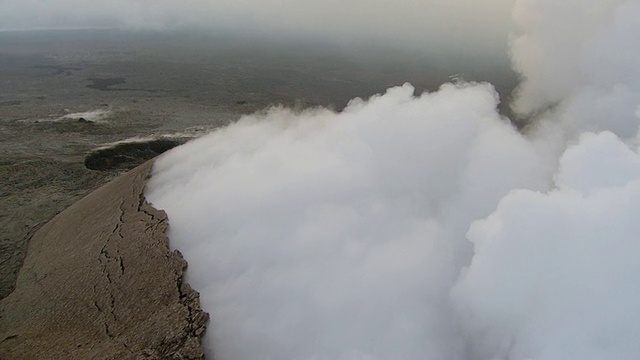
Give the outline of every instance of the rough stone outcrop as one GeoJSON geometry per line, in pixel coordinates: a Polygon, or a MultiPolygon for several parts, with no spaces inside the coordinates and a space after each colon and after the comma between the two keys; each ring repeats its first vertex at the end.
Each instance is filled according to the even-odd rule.
{"type": "Polygon", "coordinates": [[[179,252],[169,250],[165,232],[168,226],[167,214],[154,208],[144,200],[143,191],[152,165],[148,162],[93,192],[61,213],[37,231],[31,240],[27,257],[18,277],[15,290],[0,302],[0,359],[203,359],[201,340],[209,316],[200,309],[198,294],[182,281],[186,263],[179,252]]]}
{"type": "Polygon", "coordinates": [[[109,147],[96,149],[92,151],[85,157],[84,164],[88,169],[102,171],[117,169],[131,169],[169,150],[186,142],[188,138],[173,137],[175,138],[166,138],[152,139],[140,141],[122,142],[109,147]]]}

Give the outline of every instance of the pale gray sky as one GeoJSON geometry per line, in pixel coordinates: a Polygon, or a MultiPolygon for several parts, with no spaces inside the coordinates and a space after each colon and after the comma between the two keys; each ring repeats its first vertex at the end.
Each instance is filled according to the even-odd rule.
{"type": "Polygon", "coordinates": [[[283,33],[305,35],[309,34],[340,41],[367,39],[378,39],[382,41],[417,43],[440,39],[484,46],[493,46],[504,43],[510,28],[510,15],[514,0],[276,0],[41,0],[0,0],[0,29],[109,27],[155,29],[189,28],[222,29],[260,34],[283,33]]]}

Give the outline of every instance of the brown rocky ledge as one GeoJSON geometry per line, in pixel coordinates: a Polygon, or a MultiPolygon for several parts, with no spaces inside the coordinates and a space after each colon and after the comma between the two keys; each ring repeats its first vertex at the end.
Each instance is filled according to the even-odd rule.
{"type": "Polygon", "coordinates": [[[201,340],[209,317],[200,307],[198,294],[182,281],[186,263],[179,252],[169,250],[165,232],[168,226],[167,214],[154,208],[144,200],[143,191],[153,163],[148,162],[98,189],[58,215],[36,232],[30,242],[28,254],[17,280],[16,289],[0,302],[0,359],[203,359],[201,340]]]}

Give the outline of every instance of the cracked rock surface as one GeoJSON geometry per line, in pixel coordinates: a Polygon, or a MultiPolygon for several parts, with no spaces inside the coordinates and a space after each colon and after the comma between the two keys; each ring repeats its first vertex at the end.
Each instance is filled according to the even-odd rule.
{"type": "Polygon", "coordinates": [[[182,281],[186,263],[179,252],[169,250],[165,232],[168,226],[167,214],[154,208],[144,200],[143,191],[153,163],[148,162],[93,192],[61,213],[37,231],[31,240],[26,260],[19,274],[15,290],[0,302],[0,359],[203,359],[201,340],[209,317],[200,307],[198,293],[182,281]]]}

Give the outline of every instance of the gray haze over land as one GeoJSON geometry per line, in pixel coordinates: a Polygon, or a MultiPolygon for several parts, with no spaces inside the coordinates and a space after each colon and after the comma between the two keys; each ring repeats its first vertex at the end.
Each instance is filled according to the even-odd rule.
{"type": "Polygon", "coordinates": [[[371,0],[340,1],[336,0],[284,0],[280,1],[236,0],[189,0],[185,1],[117,0],[93,1],[71,0],[60,1],[50,0],[3,0],[0,4],[0,29],[69,28],[107,28],[168,30],[183,29],[211,31],[225,31],[237,34],[284,37],[315,37],[336,42],[348,43],[367,41],[379,44],[403,44],[424,49],[435,44],[443,44],[504,51],[510,27],[510,14],[514,0],[463,0],[457,1],[435,0],[405,0],[401,1],[371,0]]]}

